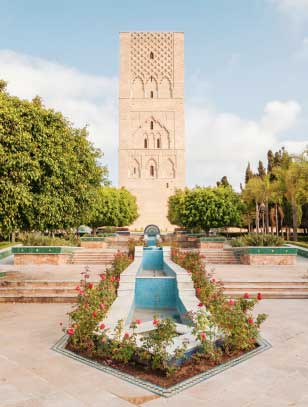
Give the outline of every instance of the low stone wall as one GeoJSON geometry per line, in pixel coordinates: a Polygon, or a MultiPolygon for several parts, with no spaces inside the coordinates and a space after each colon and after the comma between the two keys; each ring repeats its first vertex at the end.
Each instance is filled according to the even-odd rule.
{"type": "Polygon", "coordinates": [[[265,255],[245,254],[240,256],[240,260],[242,264],[251,265],[295,265],[296,263],[296,255],[265,255]]]}
{"type": "Polygon", "coordinates": [[[199,247],[202,249],[209,249],[213,248],[218,249],[223,249],[224,247],[224,242],[206,242],[200,241],[200,243],[199,247]]]}
{"type": "Polygon", "coordinates": [[[16,253],[18,254],[14,254],[14,265],[18,265],[41,264],[45,264],[56,265],[65,264],[69,263],[71,256],[71,255],[66,253],[60,254],[33,253],[32,253],[16,253]]]}
{"type": "Polygon", "coordinates": [[[247,265],[295,265],[297,256],[297,249],[293,248],[273,247],[251,247],[247,248],[243,248],[238,250],[241,263],[247,265]]]}
{"type": "Polygon", "coordinates": [[[87,248],[106,248],[108,246],[106,242],[102,240],[100,241],[82,241],[81,239],[80,246],[80,247],[87,248]]]}
{"type": "Polygon", "coordinates": [[[75,248],[71,247],[53,246],[23,246],[19,247],[12,247],[12,253],[14,256],[14,265],[40,264],[49,264],[54,265],[65,264],[69,263],[73,252],[75,248]]]}
{"type": "Polygon", "coordinates": [[[202,249],[212,249],[210,248],[217,249],[222,249],[224,248],[225,238],[216,237],[218,238],[212,237],[202,237],[204,238],[200,238],[200,240],[199,247],[202,249]]]}

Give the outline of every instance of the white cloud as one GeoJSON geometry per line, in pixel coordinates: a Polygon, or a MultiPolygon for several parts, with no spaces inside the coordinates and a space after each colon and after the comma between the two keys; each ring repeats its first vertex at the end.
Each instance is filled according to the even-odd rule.
{"type": "Polygon", "coordinates": [[[277,6],[278,10],[284,14],[288,16],[295,21],[299,22],[305,20],[308,16],[308,0],[268,0],[272,3],[277,6]]]}
{"type": "Polygon", "coordinates": [[[107,163],[114,182],[117,177],[116,153],[117,145],[117,79],[101,76],[87,75],[73,68],[67,67],[57,63],[5,50],[0,50],[0,77],[8,82],[8,89],[10,93],[26,99],[31,99],[37,95],[42,97],[46,106],[60,111],[78,127],[82,127],[88,123],[90,138],[96,145],[104,151],[105,156],[103,161],[107,163]]]}
{"type": "MultiPolygon", "coordinates": [[[[307,143],[287,140],[283,143],[280,142],[280,134],[294,126],[302,109],[296,101],[272,101],[265,106],[263,116],[257,121],[243,119],[235,114],[218,112],[206,106],[202,99],[191,95],[191,99],[186,104],[187,133],[187,162],[188,182],[190,186],[197,184],[207,185],[213,184],[225,174],[237,189],[243,177],[248,159],[255,167],[259,159],[265,157],[269,148],[276,150],[283,144],[292,151],[301,151],[307,143]]],[[[105,161],[108,165],[113,182],[117,184],[117,149],[118,145],[117,88],[117,79],[101,76],[87,75],[77,70],[56,63],[10,51],[0,51],[0,78],[9,81],[8,89],[11,94],[30,99],[38,94],[43,98],[46,106],[62,111],[67,118],[77,126],[88,124],[91,140],[105,152],[105,161]]],[[[205,86],[209,86],[205,80],[205,86]]]]}
{"type": "Polygon", "coordinates": [[[286,146],[287,150],[295,153],[303,150],[308,141],[296,142],[289,140],[280,141],[280,134],[294,127],[301,111],[300,105],[295,101],[273,101],[266,104],[263,115],[259,121],[245,120],[234,114],[217,112],[207,107],[188,105],[187,112],[187,148],[188,170],[188,183],[192,186],[196,184],[202,185],[215,184],[223,175],[227,176],[237,190],[243,178],[248,160],[256,170],[259,159],[266,160],[266,154],[269,149],[276,150],[282,146],[286,146]]]}

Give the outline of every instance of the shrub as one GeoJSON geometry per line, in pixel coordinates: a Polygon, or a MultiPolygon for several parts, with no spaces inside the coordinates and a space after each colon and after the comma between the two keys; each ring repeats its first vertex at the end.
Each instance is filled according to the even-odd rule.
{"type": "Polygon", "coordinates": [[[252,246],[280,246],[284,244],[284,239],[281,237],[275,235],[267,234],[269,235],[257,234],[249,234],[247,235],[241,236],[236,239],[230,241],[230,242],[233,247],[252,246]]]}
{"type": "Polygon", "coordinates": [[[60,237],[53,237],[41,235],[40,233],[23,233],[18,236],[18,240],[24,244],[22,245],[29,246],[78,246],[80,242],[78,238],[73,235],[68,235],[64,238],[60,237]]]}
{"type": "MultiPolygon", "coordinates": [[[[178,249],[172,249],[172,259],[190,273],[196,290],[196,295],[200,301],[200,309],[204,305],[211,314],[207,316],[209,323],[209,327],[214,326],[218,327],[223,336],[224,349],[226,353],[231,353],[235,351],[251,350],[255,345],[259,332],[260,325],[266,318],[266,314],[260,314],[254,321],[252,311],[259,299],[251,299],[248,294],[243,298],[236,300],[231,299],[228,301],[224,296],[222,283],[214,279],[210,279],[205,268],[202,258],[199,252],[182,252],[178,249]]],[[[204,325],[199,329],[197,324],[196,332],[204,332],[204,325]]]]}
{"type": "Polygon", "coordinates": [[[135,251],[135,247],[138,246],[143,246],[144,242],[143,238],[141,238],[138,240],[137,240],[133,238],[129,238],[128,241],[128,253],[130,257],[134,258],[135,251]]]}
{"type": "Polygon", "coordinates": [[[64,332],[73,327],[74,331],[70,338],[70,343],[76,348],[90,352],[95,348],[95,330],[98,324],[105,316],[108,310],[116,297],[121,272],[131,263],[131,259],[125,253],[117,252],[111,265],[101,276],[101,281],[96,285],[90,282],[90,270],[88,266],[82,274],[83,277],[80,283],[76,288],[78,292],[78,298],[76,307],[69,314],[69,328],[64,328],[64,332]]]}

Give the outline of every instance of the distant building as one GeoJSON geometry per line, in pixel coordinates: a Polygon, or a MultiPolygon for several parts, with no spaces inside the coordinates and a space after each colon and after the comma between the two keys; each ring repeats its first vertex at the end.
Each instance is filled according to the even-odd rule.
{"type": "Polygon", "coordinates": [[[170,32],[126,32],[120,34],[120,75],[119,98],[119,186],[124,186],[136,196],[138,204],[140,216],[130,229],[140,229],[149,224],[157,224],[161,230],[173,229],[167,218],[167,205],[168,197],[174,193],[175,188],[185,188],[185,147],[184,134],[185,130],[184,115],[184,33],[170,32]]]}

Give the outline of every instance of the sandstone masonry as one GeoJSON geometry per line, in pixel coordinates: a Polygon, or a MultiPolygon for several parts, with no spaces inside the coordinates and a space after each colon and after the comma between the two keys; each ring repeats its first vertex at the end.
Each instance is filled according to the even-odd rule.
{"type": "Polygon", "coordinates": [[[142,229],[149,224],[157,224],[162,230],[173,229],[167,218],[167,205],[168,197],[173,194],[176,188],[185,188],[184,101],[184,34],[172,32],[126,32],[120,34],[120,76],[119,99],[119,187],[124,186],[136,196],[140,215],[136,222],[132,225],[131,229],[142,229]]]}

